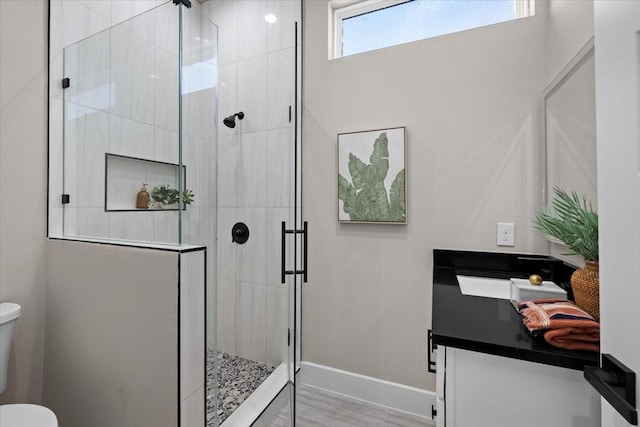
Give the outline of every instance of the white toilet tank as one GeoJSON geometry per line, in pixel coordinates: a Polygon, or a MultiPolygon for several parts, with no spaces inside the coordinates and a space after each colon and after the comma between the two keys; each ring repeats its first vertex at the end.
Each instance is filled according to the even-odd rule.
{"type": "Polygon", "coordinates": [[[0,394],[4,391],[6,387],[9,357],[12,341],[13,330],[17,319],[21,313],[21,306],[14,303],[0,303],[0,394]]]}

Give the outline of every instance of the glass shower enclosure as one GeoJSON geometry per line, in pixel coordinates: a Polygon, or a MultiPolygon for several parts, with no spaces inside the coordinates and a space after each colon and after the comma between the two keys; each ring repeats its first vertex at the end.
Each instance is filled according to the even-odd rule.
{"type": "Polygon", "coordinates": [[[229,52],[227,30],[259,15],[238,1],[203,2],[171,0],[64,47],[60,79],[62,135],[58,142],[54,133],[50,140],[52,188],[59,188],[61,193],[50,192],[50,237],[154,247],[207,246],[207,377],[206,426],[252,424],[271,403],[282,425],[293,425],[294,383],[299,335],[299,303],[303,234],[300,220],[299,46],[297,20],[300,15],[300,2],[284,2],[274,11],[270,2],[255,2],[265,34],[274,29],[261,16],[277,14],[284,36],[251,57],[228,59],[218,51],[229,52]],[[225,7],[238,12],[231,15],[225,7]]]}
{"type": "Polygon", "coordinates": [[[63,235],[71,236],[173,244],[208,244],[210,213],[215,208],[216,158],[217,27],[204,16],[169,2],[64,48],[64,124],[63,235]]]}

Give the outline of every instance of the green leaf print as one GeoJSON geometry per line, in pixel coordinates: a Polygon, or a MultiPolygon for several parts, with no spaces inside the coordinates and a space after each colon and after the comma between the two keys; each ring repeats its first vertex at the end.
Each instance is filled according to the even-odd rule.
{"type": "Polygon", "coordinates": [[[351,177],[351,183],[339,173],[338,192],[338,198],[343,201],[343,211],[348,214],[350,220],[370,222],[378,221],[389,222],[404,222],[406,217],[405,212],[405,181],[404,168],[397,174],[389,192],[385,188],[384,182],[389,170],[388,136],[383,131],[375,141],[372,153],[369,160],[371,164],[366,164],[350,152],[348,166],[351,177]]]}

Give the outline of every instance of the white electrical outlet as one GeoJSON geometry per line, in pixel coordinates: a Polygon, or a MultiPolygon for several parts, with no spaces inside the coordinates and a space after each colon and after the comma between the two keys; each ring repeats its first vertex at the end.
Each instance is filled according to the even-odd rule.
{"type": "Polygon", "coordinates": [[[515,234],[514,230],[515,226],[514,223],[497,223],[497,237],[496,235],[497,242],[497,246],[508,246],[512,247],[515,246],[515,234]]]}

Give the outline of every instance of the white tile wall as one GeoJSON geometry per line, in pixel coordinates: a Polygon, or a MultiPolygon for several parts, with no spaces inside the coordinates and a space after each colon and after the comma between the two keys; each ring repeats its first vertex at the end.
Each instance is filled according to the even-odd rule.
{"type": "Polygon", "coordinates": [[[268,34],[268,52],[274,52],[279,50],[293,47],[295,38],[294,36],[295,20],[300,21],[301,13],[301,3],[296,1],[284,0],[268,0],[268,13],[275,15],[277,19],[276,23],[269,24],[267,28],[268,34]]]}
{"type": "Polygon", "coordinates": [[[106,17],[82,3],[72,0],[55,0],[51,2],[51,22],[56,23],[55,30],[51,32],[50,43],[50,54],[53,56],[57,55],[63,48],[110,27],[111,21],[106,17]]]}
{"type": "Polygon", "coordinates": [[[195,64],[201,61],[201,53],[200,49],[202,38],[206,38],[201,34],[200,21],[200,15],[190,14],[183,16],[182,26],[183,30],[182,46],[183,48],[183,62],[190,65],[195,64]]]}
{"type": "Polygon", "coordinates": [[[219,45],[218,41],[219,35],[219,29],[215,23],[214,23],[208,18],[203,15],[200,15],[199,20],[200,29],[199,27],[200,35],[198,36],[194,36],[194,41],[196,37],[200,37],[199,57],[197,61],[211,61],[217,64],[219,63],[218,50],[219,45]]]}
{"type": "Polygon", "coordinates": [[[236,208],[236,220],[239,222],[244,222],[248,227],[250,231],[250,239],[244,244],[238,245],[236,261],[237,277],[238,281],[249,282],[255,284],[266,284],[267,260],[267,232],[266,228],[267,208],[236,208]]]}
{"type": "Polygon", "coordinates": [[[63,92],[64,100],[103,111],[109,111],[110,91],[111,84],[110,77],[110,69],[111,59],[110,55],[111,45],[110,31],[103,31],[68,47],[64,51],[64,76],[69,78],[71,82],[70,87],[63,92]]]}
{"type": "Polygon", "coordinates": [[[108,146],[109,124],[109,115],[101,111],[66,102],[65,107],[66,126],[65,139],[65,191],[71,194],[69,206],[96,207],[104,206],[104,156],[108,146]]]}
{"type": "Polygon", "coordinates": [[[154,127],[154,160],[169,163],[177,163],[179,146],[179,140],[177,132],[164,129],[158,127],[154,127]]]}
{"type": "MultiPolygon", "coordinates": [[[[60,198],[63,191],[63,152],[62,148],[63,134],[63,110],[64,108],[62,99],[51,97],[49,100],[49,111],[51,119],[49,122],[49,186],[49,203],[50,207],[62,207],[60,198]]],[[[61,226],[51,217],[49,223],[50,227],[50,232],[54,232],[51,228],[55,223],[61,226]]]]}
{"type": "MultiPolygon", "coordinates": [[[[71,235],[75,236],[78,235],[78,220],[77,220],[79,208],[75,207],[68,207],[64,209],[59,208],[62,214],[63,220],[63,228],[65,235],[71,235]]],[[[86,208],[80,208],[83,209],[88,209],[86,208]]]]}
{"type": "Polygon", "coordinates": [[[216,297],[217,311],[217,345],[219,350],[234,354],[238,354],[236,346],[236,332],[237,328],[236,317],[236,308],[239,304],[239,286],[235,280],[227,280],[218,278],[217,283],[217,293],[216,297]]]}
{"type": "Polygon", "coordinates": [[[148,159],[153,159],[154,147],[154,126],[113,114],[109,116],[110,127],[109,142],[109,153],[133,157],[148,159]]]}
{"type": "MultiPolygon", "coordinates": [[[[165,3],[166,3],[166,0],[137,0],[133,1],[127,0],[112,0],[112,18],[112,25],[120,23],[133,17],[165,3]]],[[[167,9],[165,6],[161,9],[167,9]]],[[[89,0],[91,1],[93,4],[93,0],[89,0]]]]}
{"type": "Polygon", "coordinates": [[[177,58],[179,53],[179,23],[175,6],[171,5],[167,5],[156,9],[156,41],[157,45],[172,55],[177,58]]]}
{"type": "Polygon", "coordinates": [[[155,84],[157,80],[168,81],[162,75],[159,80],[153,77],[156,73],[155,48],[153,44],[121,27],[113,27],[111,31],[111,61],[114,65],[111,69],[111,109],[112,113],[150,124],[154,124],[155,84]]]}
{"type": "Polygon", "coordinates": [[[244,0],[237,3],[237,60],[240,61],[265,55],[267,52],[267,24],[264,19],[267,12],[267,3],[263,0],[244,0]]]}
{"type": "Polygon", "coordinates": [[[82,5],[89,8],[98,13],[107,19],[111,20],[111,13],[112,5],[110,0],[78,0],[82,5]]]}
{"type": "Polygon", "coordinates": [[[198,251],[180,254],[180,384],[180,395],[183,402],[196,391],[204,386],[205,350],[205,332],[204,328],[205,308],[205,251],[198,251]]]}
{"type": "Polygon", "coordinates": [[[215,206],[215,191],[216,182],[212,182],[212,177],[215,177],[216,171],[216,167],[215,163],[211,163],[211,150],[215,150],[215,139],[209,138],[192,138],[197,148],[198,156],[191,161],[191,165],[198,168],[197,177],[199,180],[199,206],[203,206],[211,207],[215,206]],[[212,198],[212,188],[214,189],[214,193],[212,198]]]}
{"type": "Polygon", "coordinates": [[[218,146],[218,207],[231,207],[236,206],[237,194],[237,169],[236,167],[238,155],[238,136],[220,136],[218,146]]]}
{"type": "Polygon", "coordinates": [[[201,426],[205,425],[205,397],[204,386],[198,389],[198,390],[181,402],[181,426],[201,426]]]}
{"type": "Polygon", "coordinates": [[[183,142],[183,160],[184,164],[188,165],[187,170],[186,186],[194,192],[194,201],[191,206],[197,207],[202,206],[206,206],[205,200],[202,198],[207,196],[202,190],[202,181],[200,173],[201,164],[199,160],[203,155],[203,145],[199,139],[194,137],[189,139],[188,145],[183,142]]]}
{"type": "Polygon", "coordinates": [[[238,220],[236,208],[224,207],[218,207],[217,212],[217,252],[218,256],[217,261],[218,278],[235,281],[237,279],[238,269],[236,266],[237,253],[239,245],[231,242],[231,231],[232,227],[238,220]]]}
{"type": "Polygon", "coordinates": [[[213,208],[217,207],[218,191],[218,139],[215,135],[209,138],[202,139],[203,143],[208,146],[208,150],[205,150],[205,155],[209,156],[200,160],[203,164],[204,174],[208,173],[208,179],[207,183],[209,186],[208,190],[209,198],[209,206],[213,208]]]}
{"type": "Polygon", "coordinates": [[[236,329],[234,332],[236,335],[236,349],[237,353],[252,360],[261,361],[265,361],[266,355],[266,287],[245,282],[239,282],[239,296],[238,300],[239,304],[236,308],[236,329]]]}
{"type": "Polygon", "coordinates": [[[287,360],[287,335],[288,323],[289,301],[289,288],[266,286],[266,323],[265,362],[273,366],[277,366],[282,362],[287,360]]]}
{"type": "Polygon", "coordinates": [[[293,206],[294,201],[293,199],[294,183],[292,179],[294,172],[294,150],[293,129],[287,128],[280,128],[282,129],[270,130],[268,134],[267,175],[267,206],[272,207],[288,207],[293,206]]]}
{"type": "MultiPolygon", "coordinates": [[[[125,29],[134,34],[155,45],[158,45],[157,40],[157,16],[164,10],[166,14],[171,11],[168,7],[164,6],[151,11],[146,11],[134,17],[130,17],[123,21],[118,23],[118,27],[125,29]]],[[[118,9],[122,12],[121,7],[125,5],[119,5],[118,9]]]]}
{"type": "MultiPolygon", "coordinates": [[[[158,217],[155,215],[160,215],[165,212],[150,212],[142,214],[138,212],[109,212],[109,228],[110,238],[117,239],[121,239],[137,241],[151,241],[148,239],[154,235],[154,222],[158,217]]],[[[173,228],[177,228],[177,218],[175,220],[163,222],[161,229],[166,230],[173,228]]],[[[172,240],[166,240],[167,243],[177,242],[177,229],[174,234],[176,237],[172,240]]],[[[177,213],[173,212],[174,216],[177,213]]]]}
{"type": "Polygon", "coordinates": [[[237,62],[237,45],[238,21],[237,0],[218,0],[204,3],[203,8],[203,15],[218,25],[219,35],[219,43],[218,47],[219,57],[219,64],[224,65],[237,62]]]}
{"type": "Polygon", "coordinates": [[[183,242],[190,244],[205,245],[210,247],[215,227],[210,223],[210,219],[212,208],[189,207],[183,214],[183,242]]]}
{"type": "Polygon", "coordinates": [[[263,55],[243,60],[237,63],[237,79],[236,84],[237,108],[245,113],[244,119],[238,122],[236,129],[244,133],[267,130],[267,56],[263,55]]]}
{"type": "Polygon", "coordinates": [[[236,202],[238,207],[263,207],[267,205],[267,183],[268,135],[266,131],[259,132],[244,133],[239,137],[238,156],[236,165],[237,177],[237,189],[236,202]]]}
{"type": "MultiPolygon", "coordinates": [[[[64,96],[63,93],[62,84],[61,80],[63,76],[64,72],[64,55],[62,50],[55,55],[51,55],[49,64],[50,72],[52,76],[49,82],[49,94],[50,98],[62,100],[64,96]]],[[[60,119],[58,123],[62,123],[60,119]]]]}
{"type": "Polygon", "coordinates": [[[192,66],[187,66],[188,70],[183,73],[183,95],[182,99],[183,109],[183,131],[193,136],[201,138],[210,137],[214,130],[212,121],[215,117],[215,113],[216,91],[215,87],[211,87],[214,83],[217,72],[215,63],[208,63],[202,62],[192,66]],[[202,78],[203,74],[211,77],[203,80],[202,78]],[[209,87],[208,89],[201,89],[202,86],[209,87]]]}
{"type": "MultiPolygon", "coordinates": [[[[236,62],[225,64],[220,66],[219,71],[218,116],[220,122],[226,117],[239,111],[239,105],[237,97],[237,83],[238,79],[237,74],[238,66],[236,62]]],[[[239,130],[235,128],[231,129],[221,124],[218,129],[220,137],[230,135],[237,135],[239,130]]],[[[220,38],[222,41],[222,34],[220,38]]]]}
{"type": "Polygon", "coordinates": [[[267,96],[268,104],[268,129],[274,129],[294,126],[294,117],[289,123],[289,106],[291,106],[293,115],[294,108],[293,99],[294,93],[295,59],[295,53],[293,47],[268,54],[268,92],[267,96]]]}
{"type": "Polygon", "coordinates": [[[152,235],[155,240],[156,241],[172,243],[177,243],[179,238],[178,223],[178,211],[167,211],[165,212],[157,211],[156,211],[141,215],[136,212],[140,217],[147,216],[146,221],[152,220],[153,228],[152,235]]]}
{"type": "MultiPolygon", "coordinates": [[[[62,206],[51,206],[50,202],[49,213],[49,234],[52,236],[59,236],[63,235],[64,214],[62,206]]],[[[60,197],[59,194],[56,196],[60,197]]],[[[58,203],[59,205],[59,198],[58,203]]]]}
{"type": "MultiPolygon", "coordinates": [[[[103,208],[75,208],[76,215],[76,232],[78,236],[87,236],[99,238],[105,238],[109,237],[109,225],[107,213],[105,212],[103,208]]],[[[71,208],[72,212],[74,208],[71,208]]]]}
{"type": "Polygon", "coordinates": [[[155,126],[177,132],[179,119],[178,115],[179,91],[179,80],[178,57],[160,48],[156,48],[156,63],[154,77],[146,79],[155,85],[155,92],[156,98],[154,122],[155,126]]]}

